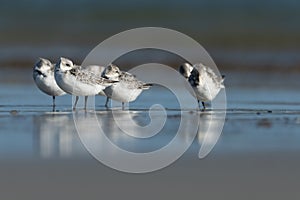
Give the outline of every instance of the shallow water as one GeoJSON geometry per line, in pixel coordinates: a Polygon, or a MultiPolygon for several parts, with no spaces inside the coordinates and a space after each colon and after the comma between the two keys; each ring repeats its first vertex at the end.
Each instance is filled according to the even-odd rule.
{"type": "MultiPolygon", "coordinates": [[[[295,92],[300,84],[291,75],[277,74],[270,74],[265,77],[260,73],[253,73],[246,77],[244,73],[225,72],[228,77],[226,81],[227,105],[227,110],[212,110],[208,108],[207,112],[197,111],[197,115],[204,119],[206,115],[213,115],[217,113],[227,113],[225,126],[219,142],[215,148],[215,153],[222,154],[228,152],[232,153],[232,149],[237,149],[236,153],[245,153],[255,151],[299,150],[300,135],[297,135],[300,122],[300,93],[295,92]],[[244,139],[248,137],[252,143],[244,139]],[[288,129],[288,134],[284,132],[288,129]],[[254,147],[252,142],[256,142],[254,147]],[[277,82],[280,77],[280,83],[277,82]],[[282,143],[283,140],[288,142],[282,143]]],[[[29,71],[24,70],[23,74],[29,74],[23,78],[23,83],[17,82],[13,83],[4,81],[0,87],[0,114],[1,130],[0,137],[1,145],[0,158],[27,157],[31,158],[48,157],[56,158],[63,157],[78,157],[87,156],[87,152],[83,147],[76,132],[72,110],[72,96],[66,95],[56,99],[56,112],[52,114],[52,99],[39,91],[30,79],[29,71]]],[[[144,91],[140,97],[127,108],[134,123],[145,126],[150,122],[148,110],[153,104],[160,104],[166,109],[167,117],[165,126],[157,136],[145,143],[125,136],[113,122],[114,112],[118,112],[120,119],[124,124],[129,123],[125,113],[115,103],[111,104],[114,108],[107,110],[104,106],[105,98],[101,96],[89,99],[92,104],[94,100],[96,113],[99,121],[105,122],[109,138],[117,140],[117,144],[130,151],[145,152],[157,149],[168,143],[174,136],[179,125],[181,117],[179,104],[175,96],[167,89],[155,86],[150,90],[144,91]]],[[[195,140],[192,146],[191,154],[196,156],[202,141],[195,140]]],[[[157,117],[163,119],[160,112],[153,110],[157,117]]],[[[79,112],[83,101],[79,100],[79,112]]],[[[89,112],[93,113],[93,107],[89,107],[89,112]]]]}

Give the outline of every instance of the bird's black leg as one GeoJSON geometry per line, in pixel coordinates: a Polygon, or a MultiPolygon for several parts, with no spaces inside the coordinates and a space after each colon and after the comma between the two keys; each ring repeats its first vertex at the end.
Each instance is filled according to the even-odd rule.
{"type": "Polygon", "coordinates": [[[203,111],[207,110],[206,109],[205,103],[203,101],[201,102],[203,107],[203,111]]]}
{"type": "Polygon", "coordinates": [[[85,96],[84,109],[86,112],[87,108],[87,104],[88,96],[85,96]]]}
{"type": "Polygon", "coordinates": [[[111,98],[107,97],[106,100],[105,107],[108,108],[109,99],[111,98]]]}
{"type": "Polygon", "coordinates": [[[56,107],[55,102],[55,96],[51,96],[53,97],[53,112],[55,112],[55,105],[56,107]]]}
{"type": "Polygon", "coordinates": [[[76,107],[79,97],[79,96],[76,96],[75,102],[73,107],[73,111],[77,110],[76,109],[76,107]]]}
{"type": "Polygon", "coordinates": [[[124,102],[122,102],[122,110],[126,109],[125,108],[124,102]]]}

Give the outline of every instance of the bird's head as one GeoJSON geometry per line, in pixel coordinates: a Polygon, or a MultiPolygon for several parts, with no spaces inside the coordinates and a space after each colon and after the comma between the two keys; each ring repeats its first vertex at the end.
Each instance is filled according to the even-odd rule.
{"type": "Polygon", "coordinates": [[[39,58],[34,67],[34,69],[39,71],[45,73],[51,70],[52,68],[53,70],[54,65],[47,59],[43,58],[39,58]]]}
{"type": "Polygon", "coordinates": [[[120,70],[116,65],[110,64],[105,68],[105,70],[103,72],[102,77],[112,80],[114,80],[118,81],[120,74],[121,76],[121,72],[120,70]]]}
{"type": "Polygon", "coordinates": [[[187,80],[191,74],[192,70],[193,70],[193,66],[191,64],[187,63],[182,63],[184,64],[180,65],[179,70],[180,74],[182,74],[187,80]]]}
{"type": "Polygon", "coordinates": [[[62,71],[63,72],[69,71],[74,68],[74,66],[73,62],[69,59],[62,57],[61,57],[56,65],[56,69],[58,69],[62,71]]]}

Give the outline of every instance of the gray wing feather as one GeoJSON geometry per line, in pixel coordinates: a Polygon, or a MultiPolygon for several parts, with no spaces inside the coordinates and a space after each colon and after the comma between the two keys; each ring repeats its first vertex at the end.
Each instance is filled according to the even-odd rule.
{"type": "Polygon", "coordinates": [[[83,83],[91,85],[112,85],[110,84],[114,83],[118,81],[114,81],[106,79],[100,76],[95,74],[92,72],[87,70],[83,70],[79,67],[71,70],[70,73],[76,76],[77,80],[81,81],[83,83]]]}
{"type": "Polygon", "coordinates": [[[148,89],[150,88],[150,84],[147,84],[143,82],[138,80],[135,75],[133,75],[127,72],[124,72],[122,71],[120,76],[119,77],[120,82],[125,85],[126,85],[127,88],[132,89],[148,89]]]}
{"type": "Polygon", "coordinates": [[[223,83],[224,79],[220,76],[217,76],[213,70],[211,68],[204,65],[200,63],[201,64],[195,64],[194,67],[193,71],[196,70],[198,71],[198,76],[202,74],[200,73],[203,72],[207,73],[207,74],[213,81],[214,82],[221,87],[224,87],[223,83]]]}

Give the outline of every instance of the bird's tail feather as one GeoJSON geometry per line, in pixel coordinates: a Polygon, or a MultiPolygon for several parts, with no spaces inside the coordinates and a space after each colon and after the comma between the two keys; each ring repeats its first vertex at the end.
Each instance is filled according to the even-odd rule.
{"type": "Polygon", "coordinates": [[[143,83],[142,89],[148,89],[152,86],[154,85],[151,83],[145,83],[144,85],[143,83]]]}

